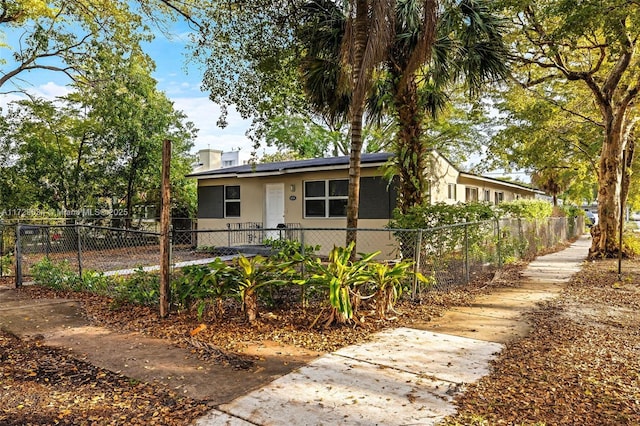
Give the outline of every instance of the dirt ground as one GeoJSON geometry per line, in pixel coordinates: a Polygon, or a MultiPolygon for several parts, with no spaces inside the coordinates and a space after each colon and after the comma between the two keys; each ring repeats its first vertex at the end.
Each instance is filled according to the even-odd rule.
{"type": "MultiPolygon", "coordinates": [[[[14,282],[7,280],[0,290],[0,330],[0,357],[3,361],[0,371],[0,385],[6,390],[0,398],[0,424],[93,424],[130,424],[187,424],[210,408],[232,400],[277,378],[329,351],[366,340],[370,334],[384,328],[426,321],[441,314],[448,306],[469,303],[474,294],[488,291],[489,274],[476,280],[472,285],[445,293],[434,293],[421,304],[401,303],[398,316],[384,321],[373,320],[373,310],[362,308],[364,323],[358,326],[333,327],[325,329],[311,328],[311,324],[322,311],[320,306],[301,308],[296,295],[288,295],[275,306],[264,306],[258,323],[247,324],[237,306],[229,305],[224,319],[199,318],[192,312],[173,313],[168,319],[160,319],[154,308],[116,304],[113,300],[88,294],[57,292],[36,286],[25,286],[18,290],[12,288],[14,282]],[[113,406],[113,397],[122,403],[113,406]],[[78,387],[77,376],[82,380],[78,387]]],[[[516,276],[520,267],[513,267],[512,274],[516,276]]]]}
{"type": "MultiPolygon", "coordinates": [[[[248,325],[234,306],[228,306],[225,320],[206,317],[200,321],[191,311],[160,319],[152,308],[116,305],[107,299],[85,294],[62,294],[30,285],[18,291],[6,288],[7,296],[36,306],[29,317],[21,310],[5,310],[9,302],[0,303],[1,320],[22,323],[21,338],[5,333],[0,334],[0,424],[187,424],[211,407],[245,393],[326,352],[366,340],[371,333],[387,327],[420,325],[444,313],[449,307],[468,305],[477,296],[500,286],[517,286],[522,265],[515,265],[491,283],[489,275],[467,287],[432,294],[420,304],[401,303],[396,317],[380,322],[367,315],[363,326],[320,329],[308,327],[321,311],[320,306],[303,309],[297,304],[264,307],[258,324],[248,325]],[[73,329],[61,330],[48,316],[49,304],[59,303],[73,329]],[[142,355],[148,346],[149,356],[142,355]],[[160,355],[168,356],[160,363],[160,355]]],[[[453,425],[536,424],[640,424],[640,332],[640,261],[625,261],[623,280],[618,282],[614,260],[588,263],[556,300],[546,303],[528,316],[534,327],[530,336],[512,341],[493,364],[493,373],[472,386],[458,399],[459,414],[447,421],[453,425]]]]}

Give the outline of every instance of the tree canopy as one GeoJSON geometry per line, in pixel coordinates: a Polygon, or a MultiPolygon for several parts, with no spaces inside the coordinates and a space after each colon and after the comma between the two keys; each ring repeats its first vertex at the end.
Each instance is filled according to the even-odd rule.
{"type": "Polygon", "coordinates": [[[635,2],[622,2],[615,0],[589,0],[580,2],[579,6],[572,0],[559,0],[548,2],[529,2],[503,0],[505,15],[512,19],[511,47],[515,81],[521,86],[530,90],[538,97],[558,106],[563,111],[567,111],[601,129],[602,135],[597,172],[598,192],[599,224],[595,227],[591,255],[595,257],[616,255],[617,251],[617,229],[621,202],[625,200],[629,185],[629,176],[623,163],[623,151],[628,159],[634,159],[633,150],[638,118],[637,97],[640,90],[640,54],[637,43],[640,32],[640,6],[635,2]],[[573,109],[571,92],[575,85],[585,95],[579,103],[579,110],[573,109]]]}

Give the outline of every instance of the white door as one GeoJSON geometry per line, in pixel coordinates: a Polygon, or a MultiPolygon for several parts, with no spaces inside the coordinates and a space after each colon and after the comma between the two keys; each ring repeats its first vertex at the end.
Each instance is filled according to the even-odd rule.
{"type": "MultiPolygon", "coordinates": [[[[276,225],[285,223],[285,194],[284,183],[278,183],[274,184],[267,184],[265,187],[265,198],[266,202],[265,209],[265,228],[270,229],[274,229],[278,226],[276,225]]],[[[269,238],[279,238],[279,233],[276,231],[268,231],[266,237],[269,238]]]]}

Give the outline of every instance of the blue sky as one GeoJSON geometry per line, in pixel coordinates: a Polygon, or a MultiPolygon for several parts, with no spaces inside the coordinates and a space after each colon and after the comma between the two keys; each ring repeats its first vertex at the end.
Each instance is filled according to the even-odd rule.
{"type": "MultiPolygon", "coordinates": [[[[163,35],[157,35],[156,39],[144,49],[156,61],[156,70],[153,75],[158,82],[158,88],[166,93],[174,103],[176,109],[183,111],[199,130],[193,152],[206,148],[219,149],[224,151],[239,150],[251,152],[253,144],[246,138],[245,133],[250,124],[250,120],[243,120],[235,110],[229,108],[226,128],[222,129],[215,125],[220,113],[220,107],[209,100],[207,94],[199,90],[203,72],[195,63],[187,63],[186,48],[187,35],[177,26],[172,30],[174,34],[170,39],[163,35]]],[[[51,98],[69,93],[66,85],[69,81],[67,77],[61,73],[46,71],[33,71],[19,75],[20,80],[18,84],[36,95],[47,98],[51,98]]],[[[5,94],[13,88],[4,86],[0,92],[0,107],[20,96],[16,94],[5,94]]],[[[6,49],[0,49],[0,59],[11,61],[10,52],[6,49]]],[[[6,40],[9,45],[16,42],[15,37],[8,33],[6,40]]]]}

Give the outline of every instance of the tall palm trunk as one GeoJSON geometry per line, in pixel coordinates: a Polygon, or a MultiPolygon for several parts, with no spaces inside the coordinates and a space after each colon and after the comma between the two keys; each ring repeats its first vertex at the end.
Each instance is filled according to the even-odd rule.
{"type": "Polygon", "coordinates": [[[360,173],[361,153],[363,144],[362,133],[362,126],[365,97],[367,92],[366,88],[367,84],[366,72],[363,68],[363,62],[369,34],[369,2],[365,0],[356,0],[356,14],[354,24],[354,33],[352,50],[353,54],[353,60],[351,76],[352,92],[352,97],[349,110],[351,143],[349,173],[349,185],[347,211],[347,228],[354,231],[347,232],[345,244],[348,246],[351,242],[357,243],[357,234],[355,230],[358,225],[359,197],[360,189],[360,173]]]}
{"type": "Polygon", "coordinates": [[[397,109],[399,128],[397,136],[396,152],[400,175],[400,197],[398,205],[401,213],[406,213],[410,207],[421,204],[427,191],[426,166],[428,153],[421,137],[423,131],[422,124],[424,116],[420,109],[418,101],[417,85],[414,78],[407,82],[405,90],[397,91],[395,102],[397,109]]]}

